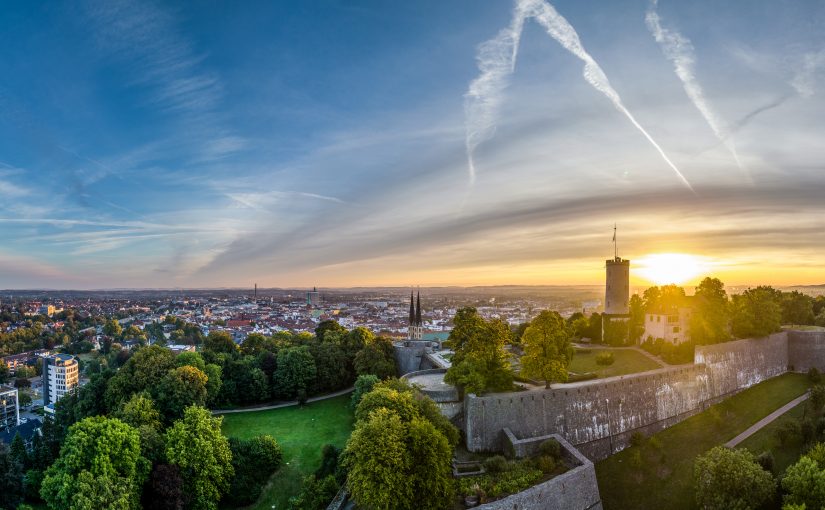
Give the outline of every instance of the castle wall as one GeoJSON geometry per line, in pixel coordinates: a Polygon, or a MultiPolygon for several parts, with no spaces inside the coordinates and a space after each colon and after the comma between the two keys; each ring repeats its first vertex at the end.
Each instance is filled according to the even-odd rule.
{"type": "Polygon", "coordinates": [[[787,333],[789,338],[788,345],[789,365],[793,367],[793,370],[800,372],[806,372],[811,368],[816,368],[821,372],[825,372],[825,332],[799,331],[790,331],[787,333]]]}
{"type": "MultiPolygon", "coordinates": [[[[766,338],[743,340],[710,346],[696,347],[695,364],[670,367],[636,374],[570,384],[555,385],[550,389],[481,396],[467,395],[464,402],[464,421],[467,446],[470,451],[502,451],[504,447],[502,430],[507,427],[519,438],[560,434],[591,459],[601,459],[628,446],[632,433],[638,431],[648,435],[673,425],[738,391],[785,372],[789,364],[788,333],[779,333],[766,338]]],[[[825,343],[820,356],[825,367],[825,343]]]]}

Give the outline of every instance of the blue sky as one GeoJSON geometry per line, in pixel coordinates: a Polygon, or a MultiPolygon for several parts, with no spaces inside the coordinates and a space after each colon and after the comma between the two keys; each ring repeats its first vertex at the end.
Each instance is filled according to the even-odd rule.
{"type": "Polygon", "coordinates": [[[633,259],[657,252],[693,252],[730,283],[823,283],[825,120],[825,4],[821,2],[552,2],[610,84],[628,115],[582,76],[585,62],[550,35],[537,17],[539,0],[522,0],[528,12],[512,70],[482,83],[477,55],[515,19],[513,1],[433,2],[202,2],[195,4],[127,1],[17,2],[5,5],[0,40],[0,233],[0,288],[40,287],[59,288],[355,285],[389,284],[600,283],[602,259],[611,254],[611,226],[619,222],[624,254],[633,259]],[[469,178],[465,136],[483,126],[473,153],[475,180],[469,178]],[[653,145],[654,141],[689,184],[689,189],[653,145]],[[464,95],[481,90],[475,111],[464,95]]]}

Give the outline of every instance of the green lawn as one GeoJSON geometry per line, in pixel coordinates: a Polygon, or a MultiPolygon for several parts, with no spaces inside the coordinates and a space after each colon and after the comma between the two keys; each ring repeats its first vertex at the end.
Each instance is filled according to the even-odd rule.
{"type": "Polygon", "coordinates": [[[652,370],[662,368],[660,365],[637,351],[628,349],[607,349],[591,348],[589,353],[584,353],[576,351],[568,369],[569,371],[581,374],[592,372],[596,373],[599,378],[615,376],[652,370]],[[596,364],[596,355],[601,352],[613,352],[615,360],[613,364],[607,366],[596,364]]]}
{"type": "Polygon", "coordinates": [[[345,395],[313,403],[301,407],[296,406],[266,411],[228,414],[224,416],[223,429],[224,434],[229,437],[248,438],[264,434],[272,435],[282,447],[284,455],[284,464],[280,470],[274,474],[259,501],[250,508],[259,509],[286,509],[290,497],[299,494],[303,477],[313,472],[319,467],[322,447],[326,444],[334,444],[340,447],[344,446],[353,428],[353,414],[349,407],[350,395],[345,395]]]}
{"type": "Polygon", "coordinates": [[[774,421],[740,444],[739,448],[748,448],[755,456],[769,450],[774,456],[774,474],[781,474],[792,464],[796,462],[803,453],[803,446],[801,441],[788,445],[782,446],[775,435],[776,430],[788,421],[800,420],[806,411],[807,401],[792,409],[774,421]]]}
{"type": "Polygon", "coordinates": [[[762,418],[804,392],[808,386],[807,376],[800,374],[784,374],[748,389],[705,411],[653,436],[662,444],[660,451],[649,445],[640,448],[631,447],[596,464],[596,470],[600,492],[605,509],[692,509],[696,508],[693,487],[693,463],[696,456],[731,439],[762,418]],[[642,468],[638,467],[639,455],[642,468]]]}

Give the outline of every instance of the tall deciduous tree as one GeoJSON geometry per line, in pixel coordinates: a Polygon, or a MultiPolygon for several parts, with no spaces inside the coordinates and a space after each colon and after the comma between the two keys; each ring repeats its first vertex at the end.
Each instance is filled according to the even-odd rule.
{"type": "Polygon", "coordinates": [[[158,406],[169,421],[182,417],[184,409],[192,405],[201,406],[205,405],[207,393],[206,386],[208,377],[202,371],[192,366],[183,366],[168,371],[158,386],[157,397],[158,406]]]}
{"type": "Polygon", "coordinates": [[[453,365],[446,374],[445,380],[462,388],[468,392],[477,393],[485,391],[508,390],[512,385],[512,372],[509,362],[509,356],[504,346],[510,342],[511,333],[507,324],[497,319],[487,321],[479,316],[475,308],[469,307],[458,310],[454,319],[454,326],[449,338],[455,351],[453,365]]]}
{"type": "Polygon", "coordinates": [[[522,338],[524,353],[521,359],[524,374],[529,377],[534,377],[545,381],[548,388],[552,382],[566,382],[568,377],[567,369],[572,359],[573,351],[570,339],[570,334],[564,320],[557,311],[544,311],[531,321],[522,338]]]}
{"type": "Polygon", "coordinates": [[[359,376],[369,374],[375,375],[381,379],[397,376],[397,367],[392,342],[388,338],[379,336],[365,346],[356,354],[354,362],[355,371],[359,376]]]}
{"type": "Polygon", "coordinates": [[[275,390],[285,397],[290,398],[306,393],[313,383],[316,376],[316,368],[315,363],[308,346],[285,348],[278,353],[278,367],[275,373],[275,390]]]}
{"type": "Polygon", "coordinates": [[[58,459],[45,473],[40,493],[50,508],[61,510],[88,508],[140,509],[140,495],[142,486],[147,477],[151,465],[140,453],[140,438],[137,430],[117,419],[98,416],[85,419],[71,426],[58,459]]]}
{"type": "Polygon", "coordinates": [[[232,456],[227,439],[221,433],[221,418],[213,418],[207,409],[191,405],[184,412],[184,417],[173,424],[166,434],[166,456],[169,463],[179,467],[184,482],[185,492],[191,497],[191,508],[199,510],[217,510],[220,499],[229,489],[234,472],[231,462],[232,456]]]}
{"type": "Polygon", "coordinates": [[[697,344],[711,344],[724,342],[730,339],[730,303],[722,282],[715,278],[704,278],[695,289],[693,311],[690,324],[690,336],[692,341],[697,344]]]}
{"type": "Polygon", "coordinates": [[[0,508],[16,508],[23,495],[23,466],[10,451],[9,447],[4,443],[0,442],[0,508]]]}

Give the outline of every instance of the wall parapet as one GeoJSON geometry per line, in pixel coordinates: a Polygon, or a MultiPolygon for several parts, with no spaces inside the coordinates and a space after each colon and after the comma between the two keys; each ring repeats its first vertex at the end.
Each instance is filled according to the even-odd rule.
{"type": "MultiPolygon", "coordinates": [[[[560,475],[538,484],[520,492],[492,502],[480,505],[476,508],[483,510],[601,510],[602,506],[594,466],[592,462],[561,436],[556,433],[543,438],[526,438],[518,441],[528,443],[553,438],[559,442],[564,460],[572,469],[560,475]]],[[[508,429],[506,433],[516,438],[508,429]]]]}

